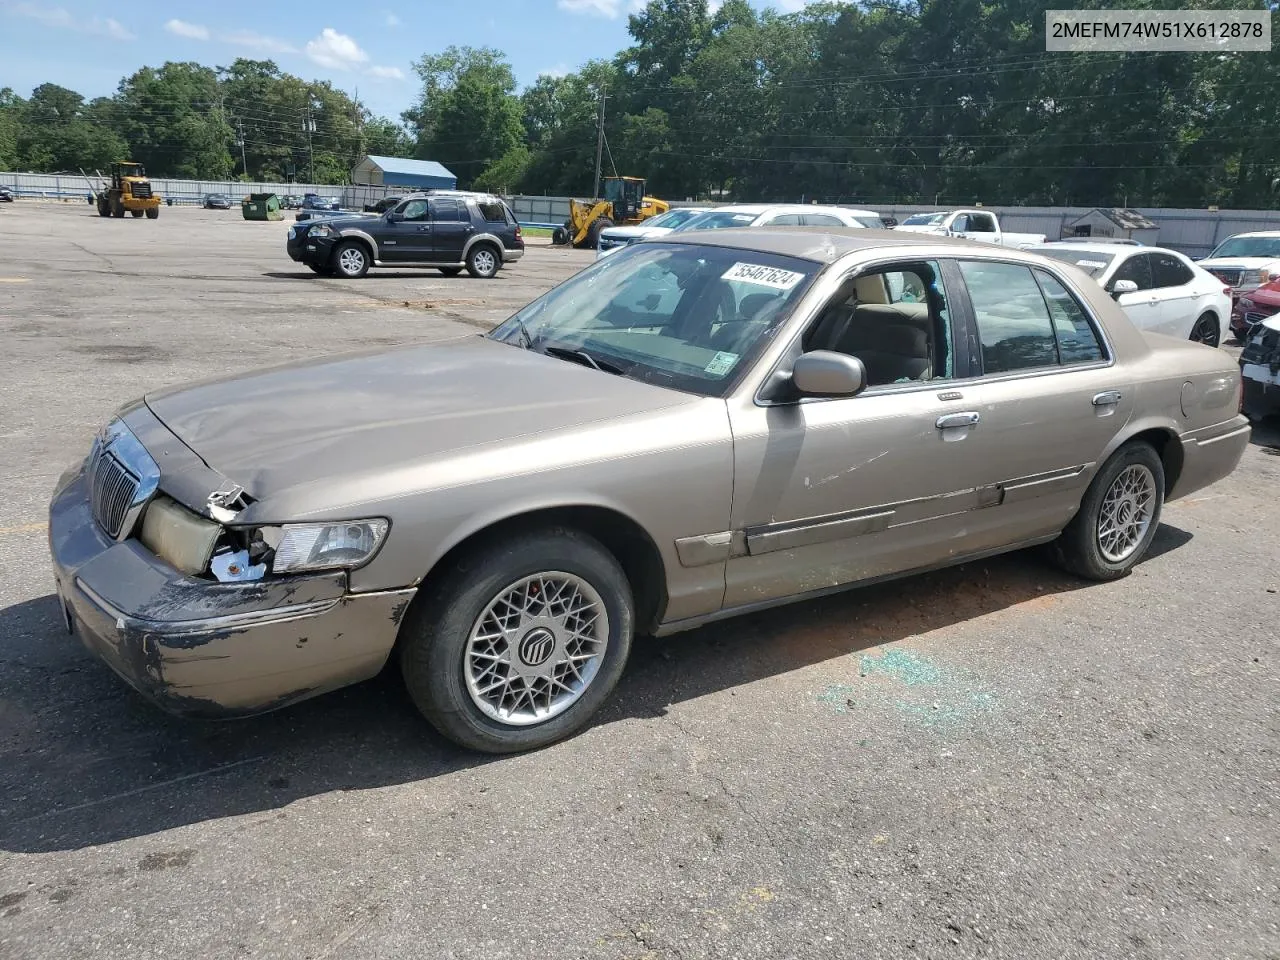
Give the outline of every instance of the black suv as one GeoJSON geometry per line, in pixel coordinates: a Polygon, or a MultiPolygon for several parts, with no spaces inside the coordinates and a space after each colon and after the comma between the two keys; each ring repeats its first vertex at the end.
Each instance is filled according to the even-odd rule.
{"type": "Polygon", "coordinates": [[[286,249],[293,260],[307,264],[317,274],[353,278],[363,277],[370,267],[435,267],[447,276],[455,276],[465,268],[474,278],[492,278],[502,266],[523,256],[525,244],[514,214],[501,198],[482,194],[458,194],[443,196],[420,194],[405,197],[397,206],[378,216],[364,215],[329,217],[317,221],[297,223],[289,231],[286,249]]]}

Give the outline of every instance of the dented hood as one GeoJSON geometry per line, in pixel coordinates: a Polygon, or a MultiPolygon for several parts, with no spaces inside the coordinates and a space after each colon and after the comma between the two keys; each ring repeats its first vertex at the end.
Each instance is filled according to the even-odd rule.
{"type": "Polygon", "coordinates": [[[210,467],[242,486],[253,499],[262,499],[296,486],[339,481],[426,460],[436,460],[470,447],[571,428],[693,402],[696,398],[477,336],[437,344],[380,351],[300,363],[148,394],[145,402],[157,417],[210,467]]]}

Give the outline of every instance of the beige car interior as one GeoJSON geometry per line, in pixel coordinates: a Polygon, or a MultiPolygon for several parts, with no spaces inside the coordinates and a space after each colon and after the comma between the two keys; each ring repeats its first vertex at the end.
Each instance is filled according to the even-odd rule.
{"type": "MultiPolygon", "coordinates": [[[[802,337],[804,351],[827,350],[858,357],[866,369],[868,386],[891,384],[896,382],[931,379],[937,376],[935,360],[939,355],[934,335],[941,322],[938,312],[929,302],[892,302],[885,272],[860,275],[844,285],[802,337]]],[[[915,280],[923,291],[928,289],[928,284],[921,275],[908,268],[896,272],[915,280]]]]}

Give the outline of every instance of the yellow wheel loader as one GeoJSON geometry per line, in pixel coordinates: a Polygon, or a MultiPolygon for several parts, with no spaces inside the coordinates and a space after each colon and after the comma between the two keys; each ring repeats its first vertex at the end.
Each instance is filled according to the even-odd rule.
{"type": "Polygon", "coordinates": [[[123,218],[127,212],[136,218],[145,216],[150,219],[158,218],[162,199],[155,194],[141,164],[129,161],[123,161],[112,164],[110,180],[104,183],[95,194],[96,210],[101,217],[123,218]]]}
{"type": "Polygon", "coordinates": [[[553,242],[557,244],[571,244],[575,247],[595,248],[602,229],[617,225],[635,225],[669,210],[671,205],[665,201],[645,195],[646,179],[632,177],[605,177],[603,181],[604,198],[593,200],[570,200],[570,219],[553,232],[553,242]]]}

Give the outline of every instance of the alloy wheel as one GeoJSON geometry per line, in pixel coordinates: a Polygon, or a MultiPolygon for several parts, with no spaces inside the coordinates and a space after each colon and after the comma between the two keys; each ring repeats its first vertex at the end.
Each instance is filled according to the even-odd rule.
{"type": "Polygon", "coordinates": [[[1219,325],[1217,319],[1211,315],[1204,315],[1197,322],[1192,332],[1190,340],[1214,347],[1219,346],[1219,325]]]}
{"type": "Polygon", "coordinates": [[[473,258],[473,264],[477,272],[483,276],[488,276],[496,271],[496,259],[493,253],[486,249],[482,249],[475,254],[473,258]]]}
{"type": "Polygon", "coordinates": [[[603,599],[587,580],[567,572],[549,571],[527,576],[501,589],[482,611],[472,626],[463,655],[463,669],[467,690],[474,704],[490,719],[509,726],[530,726],[560,715],[580,699],[596,677],[608,645],[610,624],[603,599]]]}
{"type": "Polygon", "coordinates": [[[1143,541],[1151,525],[1156,501],[1156,482],[1151,470],[1143,464],[1132,464],[1124,469],[1111,484],[1102,501],[1096,529],[1099,551],[1109,563],[1122,563],[1130,557],[1143,541]]]}
{"type": "Polygon", "coordinates": [[[361,273],[365,266],[366,259],[364,253],[356,247],[348,247],[340,252],[338,260],[339,267],[343,273],[349,276],[355,276],[361,273]]]}

